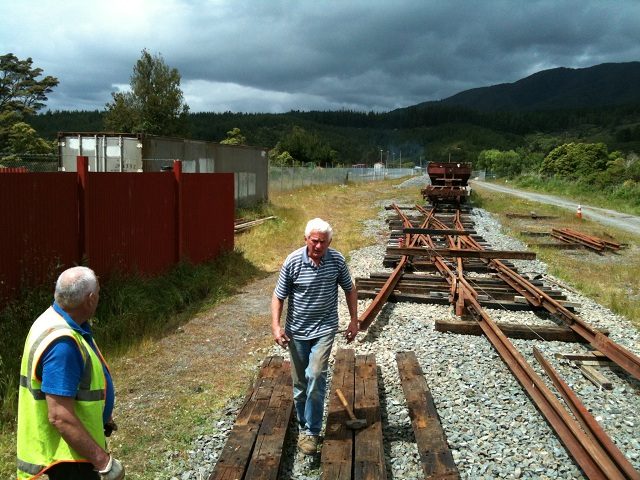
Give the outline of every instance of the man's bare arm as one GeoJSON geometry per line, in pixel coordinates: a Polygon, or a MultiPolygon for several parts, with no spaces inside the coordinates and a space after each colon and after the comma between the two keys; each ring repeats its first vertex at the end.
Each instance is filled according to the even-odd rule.
{"type": "Polygon", "coordinates": [[[63,439],[79,454],[91,462],[97,470],[102,470],[107,466],[110,456],[103,448],[98,445],[86,429],[75,413],[75,398],[46,394],[49,421],[60,433],[63,439]]]}
{"type": "Polygon", "coordinates": [[[283,309],[284,301],[278,298],[275,293],[272,296],[271,306],[272,328],[272,332],[275,342],[282,347],[285,348],[288,346],[289,339],[284,330],[280,325],[280,320],[282,313],[283,309]]]}

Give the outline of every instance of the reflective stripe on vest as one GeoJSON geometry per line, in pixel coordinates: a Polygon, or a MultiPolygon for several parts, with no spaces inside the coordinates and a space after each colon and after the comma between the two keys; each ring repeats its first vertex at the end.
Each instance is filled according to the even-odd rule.
{"type": "MultiPolygon", "coordinates": [[[[85,364],[77,393],[75,397],[76,400],[93,401],[104,400],[106,391],[102,390],[91,390],[92,368],[92,359],[85,345],[76,341],[85,364]]],[[[46,330],[34,341],[30,350],[27,365],[27,372],[31,372],[32,378],[35,376],[35,370],[34,359],[35,355],[38,350],[45,351],[41,348],[43,340],[52,335],[54,336],[47,342],[48,346],[54,339],[58,339],[62,336],[68,336],[69,326],[58,325],[54,327],[46,330]]],[[[39,389],[33,388],[32,383],[26,376],[20,375],[20,385],[28,389],[37,401],[45,399],[44,393],[39,389]]]]}
{"type": "MultiPolygon", "coordinates": [[[[19,472],[24,472],[33,476],[34,476],[43,471],[47,467],[44,465],[37,465],[22,461],[23,460],[17,459],[17,467],[19,472]]],[[[18,478],[24,478],[19,476],[18,478]]]]}
{"type": "MultiPolygon", "coordinates": [[[[105,399],[105,390],[95,390],[85,389],[83,390],[79,389],[75,397],[76,400],[81,401],[99,401],[105,399]]],[[[20,378],[20,386],[27,388],[32,394],[35,400],[45,400],[46,398],[45,394],[39,389],[32,388],[31,383],[25,376],[21,375],[20,378]]]]}
{"type": "Polygon", "coordinates": [[[69,327],[65,320],[53,308],[49,308],[34,323],[25,343],[21,367],[18,409],[17,475],[19,479],[30,479],[37,476],[52,465],[61,461],[84,462],[87,461],[68,445],[48,420],[48,411],[45,394],[41,390],[41,382],[35,375],[37,365],[46,348],[55,340],[64,336],[73,339],[80,349],[84,362],[84,367],[75,401],[76,414],[94,440],[102,447],[106,448],[102,418],[106,394],[106,382],[100,357],[80,333],[69,327]]]}

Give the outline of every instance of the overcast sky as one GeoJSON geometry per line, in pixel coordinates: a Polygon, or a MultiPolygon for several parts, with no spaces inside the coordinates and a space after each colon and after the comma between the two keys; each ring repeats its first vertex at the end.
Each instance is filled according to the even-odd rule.
{"type": "Polygon", "coordinates": [[[161,54],[166,64],[179,70],[182,78],[181,87],[191,111],[280,113],[292,110],[328,110],[387,111],[449,96],[471,88],[516,81],[538,71],[556,67],[583,68],[607,62],[640,61],[640,1],[634,0],[253,0],[0,0],[0,54],[12,53],[22,60],[31,57],[35,66],[60,80],[46,105],[51,110],[102,110],[111,99],[111,93],[128,87],[134,65],[145,48],[153,55],[161,54]]]}

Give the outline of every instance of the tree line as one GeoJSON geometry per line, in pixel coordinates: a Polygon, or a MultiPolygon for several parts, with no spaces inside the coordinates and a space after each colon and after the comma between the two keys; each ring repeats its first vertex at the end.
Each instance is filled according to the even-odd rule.
{"type": "Polygon", "coordinates": [[[54,154],[56,134],[60,131],[109,131],[174,136],[226,143],[254,145],[269,148],[271,164],[285,166],[308,165],[325,167],[383,163],[389,167],[425,165],[430,161],[472,162],[475,169],[485,169],[498,176],[511,178],[534,175],[606,185],[635,185],[640,182],[636,152],[640,151],[640,105],[533,112],[483,112],[431,102],[388,112],[324,111],[292,111],[280,114],[216,112],[190,112],[180,87],[181,77],[178,70],[167,65],[161,54],[153,55],[145,49],[134,66],[128,90],[111,94],[111,99],[102,111],[42,112],[49,93],[59,84],[57,78],[43,75],[42,69],[33,66],[31,58],[22,61],[12,54],[0,56],[0,152],[4,164],[25,154],[54,154]]]}

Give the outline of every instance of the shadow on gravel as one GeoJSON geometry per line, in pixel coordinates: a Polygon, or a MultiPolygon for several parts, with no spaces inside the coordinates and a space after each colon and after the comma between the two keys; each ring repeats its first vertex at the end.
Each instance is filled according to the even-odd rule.
{"type": "Polygon", "coordinates": [[[366,341],[371,342],[376,341],[379,336],[381,331],[388,325],[390,316],[391,316],[395,308],[395,304],[391,303],[386,303],[374,321],[367,330],[365,336],[359,341],[364,342],[366,341]]]}

